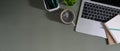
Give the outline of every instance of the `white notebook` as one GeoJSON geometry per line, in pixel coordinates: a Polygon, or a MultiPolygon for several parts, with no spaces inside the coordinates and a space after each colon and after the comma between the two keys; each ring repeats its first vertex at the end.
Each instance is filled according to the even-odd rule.
{"type": "Polygon", "coordinates": [[[107,22],[105,24],[111,34],[113,38],[116,42],[116,43],[120,43],[120,15],[118,15],[116,16],[107,22]]]}

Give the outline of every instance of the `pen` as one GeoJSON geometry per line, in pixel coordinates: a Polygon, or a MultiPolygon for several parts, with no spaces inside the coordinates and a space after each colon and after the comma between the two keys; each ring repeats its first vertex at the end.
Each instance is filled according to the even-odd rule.
{"type": "Polygon", "coordinates": [[[116,28],[109,28],[109,30],[111,30],[120,31],[120,29],[116,28]]]}

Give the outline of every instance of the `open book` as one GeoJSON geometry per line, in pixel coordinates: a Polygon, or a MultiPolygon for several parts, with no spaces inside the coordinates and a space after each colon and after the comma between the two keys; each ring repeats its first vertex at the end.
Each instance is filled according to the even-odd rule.
{"type": "Polygon", "coordinates": [[[105,24],[106,27],[109,32],[115,41],[116,43],[120,43],[120,14],[116,16],[107,22],[105,24]]]}

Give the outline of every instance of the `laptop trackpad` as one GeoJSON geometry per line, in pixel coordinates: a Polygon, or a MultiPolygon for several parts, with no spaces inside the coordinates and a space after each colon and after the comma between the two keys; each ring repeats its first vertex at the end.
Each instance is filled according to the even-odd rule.
{"type": "Polygon", "coordinates": [[[101,37],[106,38],[106,35],[104,30],[100,22],[95,21],[91,20],[85,19],[80,18],[80,21],[79,19],[76,27],[76,31],[79,32],[84,33],[90,35],[101,37]]]}

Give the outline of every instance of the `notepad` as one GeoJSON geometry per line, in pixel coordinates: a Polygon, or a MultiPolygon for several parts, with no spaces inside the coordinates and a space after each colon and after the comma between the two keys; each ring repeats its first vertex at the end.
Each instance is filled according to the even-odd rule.
{"type": "Polygon", "coordinates": [[[116,42],[116,43],[120,43],[120,14],[116,16],[104,24],[106,25],[106,26],[113,38],[116,42]]]}

